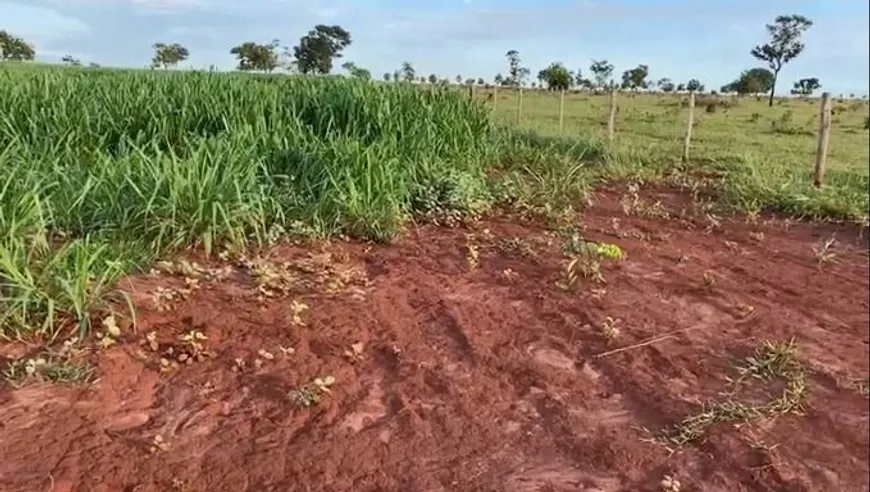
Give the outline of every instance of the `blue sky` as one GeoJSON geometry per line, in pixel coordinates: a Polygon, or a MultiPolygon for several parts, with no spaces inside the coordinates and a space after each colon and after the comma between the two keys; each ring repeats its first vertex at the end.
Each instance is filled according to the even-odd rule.
{"type": "Polygon", "coordinates": [[[495,74],[506,70],[504,52],[516,48],[533,74],[555,60],[586,71],[592,59],[608,58],[619,72],[643,63],[650,66],[650,79],[668,77],[677,82],[697,78],[713,89],[727,83],[741,70],[759,64],[748,54],[751,47],[765,39],[764,25],[780,13],[800,13],[816,22],[806,36],[807,51],[782,70],[780,92],[788,92],[793,81],[803,77],[817,76],[825,89],[835,93],[870,93],[869,4],[860,0],[743,0],[692,2],[685,0],[442,0],[438,2],[387,0],[127,0],[0,0],[0,27],[21,36],[36,45],[39,60],[52,62],[68,53],[84,61],[114,66],[142,67],[149,63],[154,42],[178,42],[188,47],[192,56],[185,66],[203,68],[213,65],[229,69],[235,65],[228,49],[244,41],[267,42],[275,38],[291,46],[316,23],[340,24],[351,32],[354,41],[344,58],[371,70],[376,77],[410,60],[421,74],[435,73],[442,77],[483,77],[490,81],[495,74]]]}

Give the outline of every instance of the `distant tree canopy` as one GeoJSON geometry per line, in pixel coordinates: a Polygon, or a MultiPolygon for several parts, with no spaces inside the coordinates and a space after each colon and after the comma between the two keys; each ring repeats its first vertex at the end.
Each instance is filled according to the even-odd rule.
{"type": "Polygon", "coordinates": [[[812,95],[812,93],[822,87],[820,83],[818,78],[813,77],[811,78],[807,78],[801,79],[794,83],[793,89],[791,91],[792,95],[808,96],[812,95]]]}
{"type": "Polygon", "coordinates": [[[585,89],[589,89],[593,87],[593,82],[588,79],[583,77],[581,68],[577,70],[574,74],[574,86],[585,89]]]}
{"type": "Polygon", "coordinates": [[[660,90],[666,93],[670,93],[674,91],[676,87],[672,81],[668,78],[660,78],[656,83],[656,84],[660,90]]]}
{"type": "Polygon", "coordinates": [[[621,87],[624,89],[638,90],[639,89],[644,89],[648,86],[646,79],[649,73],[649,66],[641,64],[634,68],[626,71],[622,75],[622,80],[621,87]]]}
{"type": "Polygon", "coordinates": [[[567,90],[573,86],[575,79],[575,75],[560,62],[554,62],[538,73],[538,80],[550,90],[562,91],[567,90]]]}
{"type": "Polygon", "coordinates": [[[370,80],[372,76],[370,71],[364,68],[359,67],[354,63],[349,61],[342,64],[342,68],[353,78],[364,80],[370,80]]]}
{"type": "Polygon", "coordinates": [[[299,45],[292,49],[296,67],[300,73],[307,74],[311,73],[320,74],[327,74],[332,71],[333,59],[342,57],[341,52],[350,45],[352,41],[350,33],[338,25],[317,25],[308,34],[300,38],[299,45]]]}
{"type": "Polygon", "coordinates": [[[505,55],[508,61],[508,77],[503,80],[503,85],[506,85],[518,87],[524,84],[530,73],[529,69],[521,65],[521,59],[517,50],[510,50],[505,55]]]}
{"type": "MultiPolygon", "coordinates": [[[[402,63],[400,70],[401,75],[401,79],[406,82],[411,83],[415,81],[416,76],[416,72],[413,66],[410,61],[406,61],[402,63]]],[[[398,80],[397,76],[394,80],[398,80]]]]}
{"type": "Polygon", "coordinates": [[[757,46],[751,50],[751,55],[759,60],[766,62],[773,74],[772,82],[769,89],[769,106],[773,106],[776,82],[780,71],[783,66],[795,58],[804,50],[805,46],[801,39],[802,35],[813,25],[812,21],[802,15],[782,15],[775,18],[774,24],[767,24],[766,28],[770,37],[770,42],[757,46]]]}
{"type": "Polygon", "coordinates": [[[605,88],[613,73],[614,66],[606,60],[593,60],[590,66],[590,72],[592,72],[594,79],[594,87],[599,90],[605,88]]]}
{"type": "Polygon", "coordinates": [[[774,73],[768,69],[763,67],[757,67],[742,72],[738,79],[722,87],[720,91],[724,93],[736,93],[740,95],[768,93],[772,88],[774,83],[774,73]]]}
{"type": "Polygon", "coordinates": [[[72,66],[80,66],[82,65],[81,61],[75,58],[71,55],[67,54],[62,57],[61,61],[65,64],[72,66]]]}
{"type": "Polygon", "coordinates": [[[704,92],[705,86],[697,79],[690,79],[685,86],[686,90],[693,92],[704,92]]]}
{"type": "Polygon", "coordinates": [[[34,46],[28,43],[22,38],[14,35],[4,30],[0,30],[0,61],[30,61],[34,60],[36,52],[34,46]]]}
{"type": "Polygon", "coordinates": [[[268,44],[260,44],[253,42],[245,42],[231,49],[229,53],[235,55],[238,61],[238,69],[242,71],[254,71],[271,72],[279,66],[279,55],[277,49],[281,41],[276,39],[268,44]]]}
{"type": "Polygon", "coordinates": [[[177,43],[170,44],[162,43],[157,43],[152,46],[155,51],[151,64],[153,68],[161,67],[164,69],[175,66],[189,57],[189,50],[185,47],[177,43]]]}

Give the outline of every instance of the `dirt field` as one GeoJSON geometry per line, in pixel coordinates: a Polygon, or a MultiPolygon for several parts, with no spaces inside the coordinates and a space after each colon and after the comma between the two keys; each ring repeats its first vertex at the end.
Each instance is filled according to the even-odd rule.
{"type": "MultiPolygon", "coordinates": [[[[138,308],[137,331],[125,328],[115,345],[79,355],[95,363],[98,382],[84,387],[42,383],[0,387],[0,491],[507,491],[868,491],[868,254],[856,231],[762,219],[757,222],[681,214],[690,201],[662,189],[643,196],[645,205],[626,215],[620,191],[601,191],[583,220],[585,238],[620,245],[626,259],[600,261],[605,283],[592,282],[593,273],[572,281],[561,250],[566,239],[541,228],[506,219],[485,221],[473,230],[423,227],[390,246],[344,243],[278,246],[268,254],[270,262],[210,263],[207,269],[182,272],[197,285],[186,294],[183,276],[157,273],[123,283],[138,308]],[[837,242],[829,253],[813,251],[835,231],[837,242]],[[682,486],[662,484],[667,475],[682,486]]],[[[6,357],[28,355],[28,347],[13,343],[0,351],[6,357]]]]}

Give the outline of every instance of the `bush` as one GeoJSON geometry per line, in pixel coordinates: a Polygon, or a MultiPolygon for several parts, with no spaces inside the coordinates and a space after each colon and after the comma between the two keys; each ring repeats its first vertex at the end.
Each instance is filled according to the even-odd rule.
{"type": "Polygon", "coordinates": [[[812,133],[796,125],[794,121],[794,111],[790,109],[784,112],[778,119],[772,121],[771,125],[773,133],[789,135],[811,135],[812,133]]]}

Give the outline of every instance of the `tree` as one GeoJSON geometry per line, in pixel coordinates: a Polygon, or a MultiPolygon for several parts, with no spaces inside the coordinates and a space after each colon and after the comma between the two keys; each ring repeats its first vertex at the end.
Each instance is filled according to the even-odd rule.
{"type": "Polygon", "coordinates": [[[461,75],[462,74],[457,74],[455,78],[455,80],[457,84],[461,84],[463,79],[461,75]]]}
{"type": "Polygon", "coordinates": [[[386,82],[390,82],[392,75],[391,73],[387,72],[386,71],[383,75],[383,80],[386,82]]]}
{"type": "Polygon", "coordinates": [[[277,49],[279,45],[279,40],[275,39],[271,43],[262,45],[254,42],[246,42],[231,49],[230,53],[236,56],[238,62],[238,69],[242,71],[257,71],[270,72],[277,68],[279,64],[277,49]]]}
{"type": "Polygon", "coordinates": [[[4,30],[0,30],[0,61],[32,61],[35,57],[35,50],[34,46],[28,43],[22,38],[14,35],[4,30]]]}
{"type": "Polygon", "coordinates": [[[722,87],[720,92],[727,93],[736,93],[739,95],[768,93],[773,86],[774,76],[773,72],[766,68],[762,67],[757,67],[742,72],[738,79],[722,87]]]}
{"type": "Polygon", "coordinates": [[[353,78],[364,80],[371,80],[371,72],[367,69],[356,66],[354,62],[345,62],[341,67],[353,78]]]}
{"type": "Polygon", "coordinates": [[[510,50],[505,55],[508,60],[508,76],[505,80],[504,85],[514,86],[518,87],[523,85],[530,72],[528,68],[521,66],[521,60],[518,51],[514,50],[510,50]]]}
{"type": "Polygon", "coordinates": [[[595,82],[595,88],[599,90],[604,88],[607,84],[608,79],[610,78],[615,67],[606,60],[601,60],[597,61],[593,60],[590,66],[590,71],[592,72],[595,82]]]}
{"type": "Polygon", "coordinates": [[[649,73],[649,66],[641,64],[635,68],[625,71],[622,76],[622,88],[624,89],[628,88],[634,90],[642,89],[648,86],[646,79],[649,73]]]}
{"type": "Polygon", "coordinates": [[[437,83],[438,79],[438,77],[434,74],[430,74],[428,77],[428,81],[430,84],[434,84],[437,83]]]}
{"type": "Polygon", "coordinates": [[[583,77],[581,68],[574,72],[574,78],[573,85],[579,88],[587,89],[591,88],[593,84],[590,80],[583,77]]]}
{"type": "Polygon", "coordinates": [[[811,78],[805,78],[795,82],[791,93],[795,95],[805,96],[809,96],[816,90],[822,88],[818,78],[813,77],[811,78]]]}
{"type": "Polygon", "coordinates": [[[690,79],[686,84],[686,90],[693,92],[703,92],[705,87],[698,79],[690,79]]]}
{"type": "Polygon", "coordinates": [[[504,76],[500,73],[494,77],[494,84],[498,86],[499,85],[506,85],[506,80],[504,76]]]}
{"type": "Polygon", "coordinates": [[[561,63],[554,62],[538,73],[538,79],[542,84],[546,84],[548,90],[554,90],[559,91],[568,90],[574,83],[574,74],[561,63]]]}
{"type": "Polygon", "coordinates": [[[681,83],[677,85],[676,90],[678,92],[682,92],[686,91],[686,85],[682,83],[681,83]]]}
{"type": "Polygon", "coordinates": [[[405,82],[411,83],[415,81],[416,75],[415,70],[413,66],[408,60],[402,63],[400,70],[402,78],[405,82]]]}
{"type": "Polygon", "coordinates": [[[769,100],[769,106],[773,106],[777,78],[783,66],[795,58],[804,50],[805,46],[801,41],[801,36],[813,25],[812,21],[802,15],[782,15],[775,18],[774,24],[767,24],[766,28],[771,39],[767,44],[757,46],[751,50],[751,55],[756,58],[767,63],[773,74],[773,81],[770,89],[769,100]]]}
{"type": "Polygon", "coordinates": [[[332,71],[333,59],[342,57],[341,52],[352,43],[350,32],[337,25],[328,26],[320,24],[316,26],[304,36],[300,38],[299,45],[293,48],[293,55],[297,69],[303,74],[315,73],[320,74],[327,74],[332,71]]]}
{"type": "Polygon", "coordinates": [[[485,85],[485,80],[481,77],[479,77],[476,82],[477,82],[478,85],[485,85]]]}
{"type": "Polygon", "coordinates": [[[666,93],[674,92],[672,91],[676,88],[670,78],[665,77],[660,79],[656,83],[657,87],[662,91],[666,93]]]}
{"type": "Polygon", "coordinates": [[[62,62],[65,64],[72,66],[80,66],[82,65],[81,61],[75,58],[71,55],[67,54],[62,57],[62,62]]]}
{"type": "Polygon", "coordinates": [[[469,86],[473,86],[475,83],[475,79],[471,78],[469,78],[465,80],[464,84],[469,86]]]}
{"type": "Polygon", "coordinates": [[[189,57],[189,52],[187,48],[177,43],[170,44],[160,43],[155,43],[153,46],[155,53],[152,59],[151,67],[156,68],[161,67],[165,69],[172,67],[185,60],[189,57]]]}

